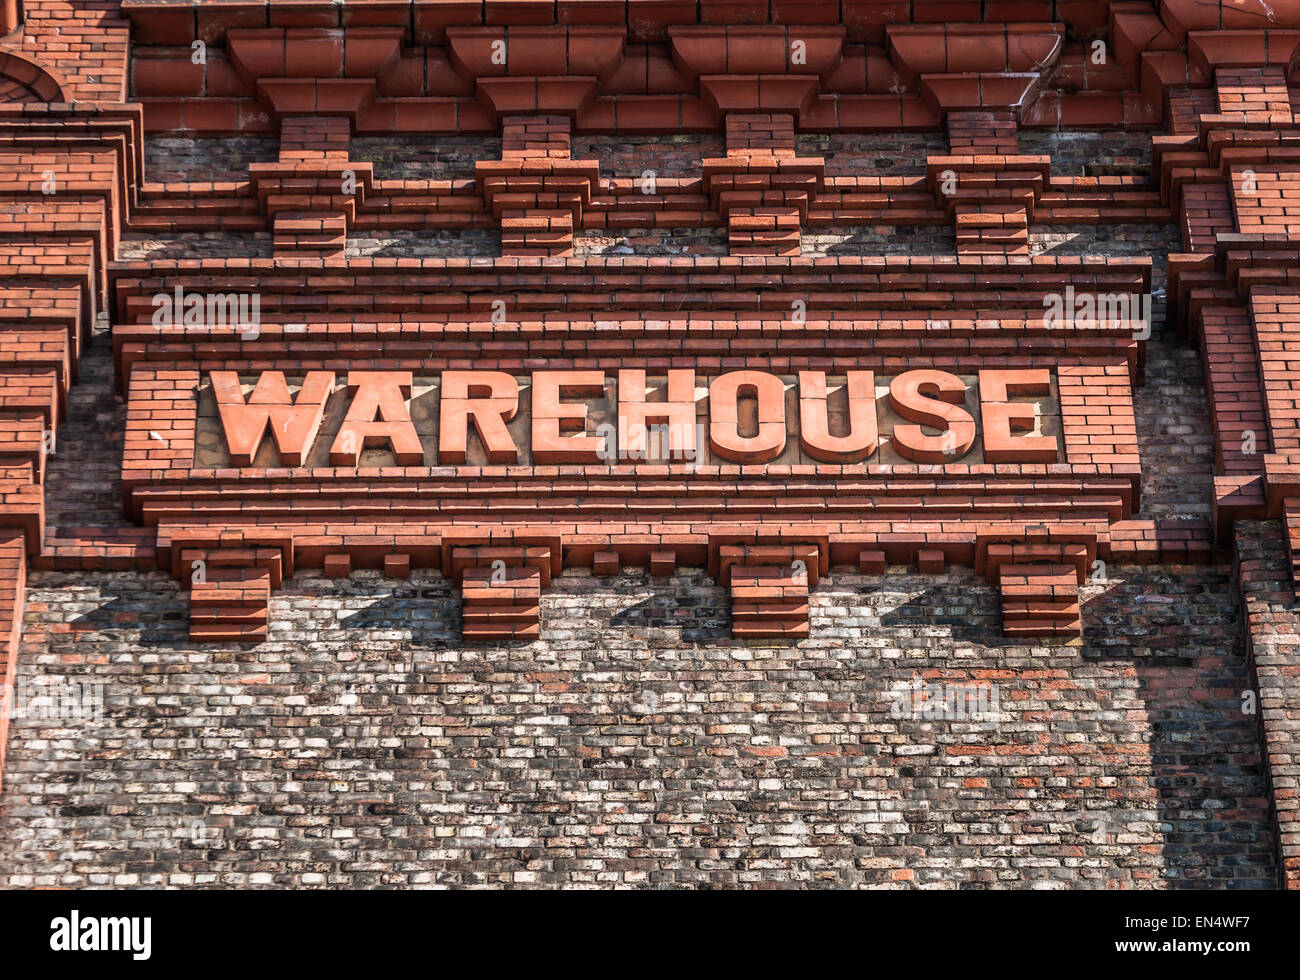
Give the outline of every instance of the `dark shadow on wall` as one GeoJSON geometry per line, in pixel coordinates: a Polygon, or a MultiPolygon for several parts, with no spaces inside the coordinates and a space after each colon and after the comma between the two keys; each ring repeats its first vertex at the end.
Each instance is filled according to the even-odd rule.
{"type": "MultiPolygon", "coordinates": [[[[1060,789],[1055,796],[1067,809],[1043,808],[1050,798],[1028,799],[1013,815],[1019,834],[1056,836],[1055,848],[1077,847],[1121,868],[1129,855],[1158,853],[1159,861],[1147,874],[1166,889],[1276,888],[1276,864],[1265,777],[1254,716],[1241,710],[1249,679],[1240,639],[1239,609],[1227,567],[1141,567],[1111,568],[1111,583],[1085,591],[1082,641],[1014,639],[1001,636],[999,602],[992,588],[972,597],[971,582],[932,585],[880,616],[882,632],[932,639],[943,630],[942,646],[969,645],[998,653],[971,661],[953,660],[954,670],[1001,664],[1033,689],[1031,698],[1052,697],[1032,710],[1051,725],[1050,752],[1075,756],[1076,765],[1061,769],[1063,779],[1087,781],[1060,789]]],[[[901,760],[900,774],[915,777],[902,810],[911,835],[937,834],[924,788],[946,772],[922,757],[901,760]]],[[[983,888],[992,883],[963,881],[960,888],[983,888]]],[[[1019,740],[1016,733],[995,733],[989,738],[1019,740]]]]}
{"type": "Polygon", "coordinates": [[[1244,694],[1251,686],[1241,636],[1240,606],[1228,567],[1208,566],[1143,566],[1116,570],[1118,581],[1084,605],[1084,661],[1090,664],[1128,667],[1149,726],[1149,760],[1135,760],[1152,770],[1167,888],[1275,888],[1277,872],[1265,774],[1255,715],[1243,711],[1244,694]]]}
{"type": "Polygon", "coordinates": [[[355,257],[389,257],[404,258],[427,257],[501,257],[500,233],[492,230],[474,230],[458,232],[394,230],[375,234],[373,237],[357,235],[348,240],[348,255],[355,257]]]}
{"type": "Polygon", "coordinates": [[[101,604],[88,612],[74,616],[68,622],[75,633],[97,633],[107,638],[152,647],[180,647],[189,645],[189,618],[187,598],[170,579],[159,576],[154,579],[125,584],[108,577],[97,583],[97,594],[101,604]],[[160,601],[159,591],[169,587],[175,591],[160,601]]]}
{"type": "Polygon", "coordinates": [[[946,629],[953,640],[995,648],[999,647],[1024,646],[1024,641],[1002,637],[1000,629],[1000,610],[996,597],[990,591],[988,601],[973,603],[969,590],[956,586],[934,585],[923,590],[892,610],[881,614],[880,623],[891,630],[905,630],[932,631],[936,629],[946,629]]]}
{"type": "Polygon", "coordinates": [[[364,572],[341,581],[303,579],[295,584],[305,594],[296,600],[310,602],[310,595],[324,592],[358,608],[339,610],[337,627],[346,630],[376,630],[407,635],[400,642],[407,648],[443,648],[461,643],[461,612],[460,591],[453,583],[437,574],[427,578],[420,572],[415,578],[400,580],[379,578],[375,572],[364,572]]]}
{"type": "MultiPolygon", "coordinates": [[[[728,605],[723,608],[698,592],[679,588],[672,591],[660,591],[614,613],[609,620],[609,626],[636,629],[678,629],[682,641],[707,643],[712,640],[730,639],[731,621],[728,605]]],[[[616,583],[611,579],[601,581],[613,589],[616,583]]]]}
{"type": "Polygon", "coordinates": [[[421,646],[445,646],[459,642],[461,627],[459,593],[448,582],[429,587],[395,587],[390,594],[377,597],[368,606],[340,616],[338,624],[341,628],[406,632],[410,634],[410,644],[421,646]]]}
{"type": "MultiPolygon", "coordinates": [[[[273,593],[272,603],[287,600],[301,612],[313,609],[313,594],[348,599],[361,608],[340,614],[336,623],[283,623],[272,612],[270,640],[276,640],[278,632],[289,630],[284,639],[295,640],[294,632],[304,626],[310,629],[359,629],[409,632],[412,646],[445,646],[460,642],[460,594],[448,582],[416,586],[372,580],[353,580],[339,588],[339,583],[322,584],[317,590],[308,583],[301,594],[273,593]],[[367,596],[374,600],[362,606],[367,596]]],[[[152,647],[208,649],[208,644],[193,644],[189,638],[189,603],[187,593],[168,576],[154,575],[127,580],[106,576],[96,582],[95,593],[85,599],[98,605],[69,619],[68,624],[75,633],[96,633],[110,639],[152,647]]],[[[258,644],[220,644],[224,647],[255,648],[258,644]]]]}
{"type": "MultiPolygon", "coordinates": [[[[862,255],[871,256],[893,254],[902,251],[915,251],[919,253],[950,254],[956,251],[956,238],[953,230],[940,226],[865,226],[852,231],[844,240],[828,244],[824,250],[824,255],[862,255]]],[[[815,245],[817,237],[810,237],[810,245],[815,245]]],[[[804,250],[816,252],[815,246],[804,250]]],[[[847,229],[836,229],[841,232],[847,229]]]]}

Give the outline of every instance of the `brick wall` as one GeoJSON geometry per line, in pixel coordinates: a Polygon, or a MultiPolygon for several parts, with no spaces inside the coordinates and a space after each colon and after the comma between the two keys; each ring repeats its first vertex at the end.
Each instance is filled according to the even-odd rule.
{"type": "Polygon", "coordinates": [[[1245,617],[1248,663],[1256,681],[1259,698],[1256,720],[1261,751],[1270,762],[1267,768],[1271,815],[1277,840],[1283,880],[1294,880],[1300,872],[1300,847],[1297,843],[1297,827],[1300,822],[1300,784],[1296,771],[1298,717],[1300,708],[1292,681],[1300,667],[1296,646],[1300,631],[1300,608],[1291,580],[1294,564],[1285,529],[1277,522],[1244,522],[1237,528],[1237,574],[1245,617]]]}
{"type": "Polygon", "coordinates": [[[1125,175],[1144,177],[1150,172],[1152,153],[1150,134],[1142,131],[1105,130],[1096,131],[1021,130],[1017,135],[1020,153],[1047,155],[1051,157],[1054,175],[1095,177],[1125,175]]]}
{"type": "Polygon", "coordinates": [[[455,591],[441,576],[419,573],[403,583],[360,572],[342,583],[303,572],[276,595],[268,642],[249,652],[189,644],[184,597],[164,575],[37,573],[31,582],[20,671],[104,684],[104,720],[81,731],[15,720],[0,810],[0,885],[163,885],[726,885],[1157,888],[1271,886],[1275,875],[1253,720],[1234,710],[1246,685],[1237,603],[1225,568],[1114,568],[1093,592],[1084,646],[1026,647],[998,636],[998,593],[968,570],[924,578],[895,567],[887,576],[832,575],[813,592],[813,638],[795,647],[730,640],[724,591],[698,571],[654,581],[641,571],[606,579],[567,573],[544,596],[541,642],[515,647],[461,645],[455,591]],[[997,683],[1003,720],[996,725],[891,716],[911,679],[997,683]]]}
{"type": "Polygon", "coordinates": [[[144,163],[149,180],[164,183],[172,182],[235,181],[247,180],[249,163],[275,161],[278,153],[278,139],[253,136],[231,137],[193,137],[168,134],[144,140],[144,163]]]}
{"type": "MultiPolygon", "coordinates": [[[[812,638],[797,645],[732,641],[726,591],[700,570],[657,579],[632,568],[613,578],[566,572],[543,595],[541,640],[528,645],[463,645],[457,588],[435,572],[397,581],[363,570],[340,582],[310,569],[287,581],[273,599],[268,642],[251,650],[189,643],[187,598],[168,575],[41,572],[32,575],[18,668],[23,679],[103,684],[103,719],[76,731],[42,719],[14,720],[0,808],[0,885],[630,885],[659,887],[736,884],[1103,888],[1271,887],[1276,875],[1255,718],[1239,711],[1247,676],[1238,593],[1227,566],[1112,566],[1083,588],[1087,623],[1081,644],[1030,646],[1000,636],[998,591],[967,568],[927,577],[897,566],[878,577],[836,572],[812,590],[812,638]],[[914,677],[958,686],[996,682],[1003,718],[996,724],[893,716],[914,677]]],[[[1191,378],[1195,355],[1162,332],[1148,347],[1147,383],[1134,401],[1144,450],[1145,512],[1203,516],[1210,457],[1202,388],[1191,378]]],[[[59,502],[50,533],[115,519],[120,446],[96,435],[122,423],[105,336],[83,355],[83,376],[47,479],[59,502]]]]}
{"type": "Polygon", "coordinates": [[[808,257],[827,257],[839,255],[876,255],[909,249],[930,254],[951,254],[956,252],[955,236],[951,228],[940,226],[923,226],[844,226],[807,232],[802,236],[801,255],[808,257]]]}
{"type": "Polygon", "coordinates": [[[495,137],[457,137],[409,135],[399,139],[388,136],[358,136],[352,142],[352,159],[373,164],[375,178],[379,180],[472,180],[474,176],[474,162],[479,159],[500,157],[501,141],[495,137]]]}
{"type": "Polygon", "coordinates": [[[682,256],[703,255],[722,256],[727,254],[727,237],[723,228],[628,228],[608,231],[600,234],[576,235],[574,239],[574,254],[579,256],[592,255],[609,255],[682,256]]]}
{"type": "Polygon", "coordinates": [[[69,421],[58,429],[54,452],[47,467],[49,498],[47,509],[47,528],[52,537],[64,529],[82,526],[112,526],[126,524],[122,508],[120,470],[123,434],[125,430],[126,406],[115,387],[110,337],[103,323],[82,357],[80,382],[69,396],[69,421]]]}
{"type": "Polygon", "coordinates": [[[246,232],[238,235],[219,232],[166,232],[162,233],[134,233],[123,236],[119,248],[119,258],[125,260],[201,259],[234,256],[249,258],[271,258],[273,250],[271,234],[263,232],[246,232]]]}
{"type": "Polygon", "coordinates": [[[796,141],[797,153],[801,156],[819,156],[825,159],[827,177],[870,176],[901,178],[923,176],[925,172],[924,161],[929,154],[943,154],[948,148],[946,133],[941,132],[919,133],[874,133],[869,135],[848,133],[817,133],[799,134],[796,141]]]}
{"type": "Polygon", "coordinates": [[[376,231],[350,235],[347,240],[346,253],[349,257],[385,257],[408,258],[428,257],[499,256],[501,251],[500,234],[492,230],[468,229],[461,231],[426,231],[406,230],[376,231]]]}
{"type": "MultiPolygon", "coordinates": [[[[1294,732],[1300,525],[1297,383],[1285,350],[1299,310],[1295,91],[1282,67],[1300,15],[1282,7],[1246,35],[1215,5],[1112,5],[1104,19],[1058,10],[1066,24],[1007,21],[999,4],[968,13],[988,26],[934,23],[919,9],[889,21],[817,0],[762,9],[627,0],[624,24],[596,4],[379,4],[359,28],[337,4],[200,5],[194,18],[163,4],[35,0],[0,11],[0,642],[0,695],[87,683],[105,699],[91,722],[0,716],[0,885],[567,884],[1162,888],[1300,886],[1294,732]],[[937,369],[958,374],[957,401],[978,371],[1049,370],[1062,457],[906,465],[888,453],[852,472],[796,452],[690,479],[670,467],[500,466],[414,467],[421,454],[362,446],[356,472],[234,467],[199,387],[212,370],[413,370],[423,424],[436,373],[635,365],[657,380],[667,367],[770,370],[937,369]],[[169,289],[258,293],[266,315],[254,338],[211,324],[154,324],[150,298],[169,289]],[[1128,317],[1045,319],[1051,301],[1075,289],[1153,298],[1150,337],[1128,317]],[[998,694],[997,722],[926,717],[912,682],[998,694]],[[1087,59],[1092,36],[1109,41],[1104,67],[1087,59]]],[[[988,418],[1025,422],[1008,390],[988,418]]]]}
{"type": "Polygon", "coordinates": [[[652,171],[660,178],[689,181],[698,180],[700,160],[721,156],[725,151],[725,140],[718,134],[667,134],[621,136],[578,134],[574,135],[572,153],[576,159],[600,159],[604,173],[611,177],[640,179],[647,170],[652,171]]]}

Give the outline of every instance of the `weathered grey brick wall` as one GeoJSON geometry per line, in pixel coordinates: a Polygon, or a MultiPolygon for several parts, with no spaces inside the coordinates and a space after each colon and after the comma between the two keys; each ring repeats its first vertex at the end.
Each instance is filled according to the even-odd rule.
{"type": "Polygon", "coordinates": [[[346,251],[347,257],[390,258],[416,258],[499,257],[501,253],[500,231],[496,229],[454,229],[450,230],[396,229],[379,231],[358,231],[348,237],[346,251]]]}
{"type": "Polygon", "coordinates": [[[144,142],[145,171],[148,181],[161,183],[247,180],[249,163],[276,161],[280,142],[276,137],[236,136],[210,137],[188,137],[167,135],[147,137],[144,142]]]}
{"type": "Polygon", "coordinates": [[[1079,131],[1021,130],[1019,134],[1019,150],[1023,154],[1051,156],[1053,174],[1059,176],[1134,176],[1147,177],[1151,174],[1152,148],[1150,133],[1138,130],[1130,131],[1118,130],[1086,132],[1079,131]]]}
{"type": "Polygon", "coordinates": [[[840,133],[826,134],[807,133],[796,136],[796,151],[798,156],[822,156],[826,164],[825,174],[829,177],[848,176],[865,176],[914,177],[926,174],[926,156],[947,154],[949,146],[946,132],[924,133],[840,133]]]}
{"type": "Polygon", "coordinates": [[[1111,569],[1111,583],[1090,587],[1085,646],[1031,648],[999,639],[997,595],[966,569],[940,577],[831,575],[813,597],[813,638],[795,647],[732,642],[722,590],[698,572],[658,582],[630,570],[617,580],[567,572],[544,597],[542,641],[521,647],[458,645],[457,602],[449,583],[428,572],[400,584],[363,572],[342,583],[300,574],[274,600],[270,642],[249,651],[188,644],[184,597],[165,575],[37,575],[31,585],[20,673],[103,684],[104,719],[84,725],[16,719],[0,808],[0,885],[361,885],[526,884],[1130,887],[1270,884],[1274,875],[1253,723],[1237,710],[1244,685],[1236,606],[1223,569],[1111,569]],[[997,723],[913,718],[906,686],[916,677],[957,685],[996,684],[997,723]]]}
{"type": "Polygon", "coordinates": [[[801,240],[801,255],[805,257],[831,257],[845,255],[873,255],[889,254],[895,250],[921,254],[950,255],[956,252],[956,238],[954,228],[948,225],[882,226],[851,226],[804,228],[801,240]]]}
{"type": "Polygon", "coordinates": [[[722,227],[714,228],[692,227],[688,228],[655,228],[613,229],[597,232],[589,230],[575,236],[573,254],[577,256],[605,255],[672,256],[725,256],[729,254],[726,229],[722,227]]]}
{"type": "Polygon", "coordinates": [[[701,177],[700,160],[725,156],[726,150],[725,140],[721,134],[635,135],[593,135],[580,133],[572,135],[571,154],[574,159],[596,159],[600,161],[602,177],[639,179],[649,169],[658,177],[698,181],[701,177]]]}
{"type": "Polygon", "coordinates": [[[451,137],[444,135],[417,136],[408,134],[399,138],[390,136],[353,136],[349,158],[358,162],[371,162],[375,180],[472,180],[475,175],[474,162],[479,159],[498,159],[501,152],[501,139],[490,137],[451,137]]]}

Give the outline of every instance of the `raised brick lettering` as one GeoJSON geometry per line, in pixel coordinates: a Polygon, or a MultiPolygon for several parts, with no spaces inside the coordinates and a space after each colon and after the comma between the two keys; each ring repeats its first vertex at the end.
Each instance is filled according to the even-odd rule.
{"type": "Polygon", "coordinates": [[[268,428],[285,466],[301,466],[317,435],[326,405],[335,381],[335,373],[326,371],[308,372],[295,399],[291,394],[283,371],[267,371],[260,374],[253,390],[245,401],[238,374],[232,371],[213,371],[210,377],[231,459],[238,466],[251,466],[268,428]]]}
{"type": "Polygon", "coordinates": [[[447,371],[441,376],[439,441],[438,454],[441,463],[466,463],[468,432],[471,422],[490,463],[514,463],[518,458],[518,450],[505,424],[518,412],[519,390],[517,379],[507,373],[492,371],[447,371]]]}
{"type": "Polygon", "coordinates": [[[715,455],[730,461],[751,464],[767,462],[780,455],[785,446],[786,430],[784,386],[780,378],[764,372],[754,371],[738,371],[725,374],[713,380],[709,388],[710,448],[715,455]],[[751,436],[740,435],[740,398],[746,394],[756,398],[755,420],[757,432],[751,436]]]}
{"type": "Polygon", "coordinates": [[[953,462],[970,450],[976,434],[974,419],[961,407],[966,395],[966,385],[960,378],[947,372],[934,370],[913,370],[894,378],[890,385],[889,394],[891,405],[898,414],[916,425],[902,424],[895,426],[892,435],[893,446],[905,458],[924,463],[953,462]],[[922,426],[941,429],[940,435],[928,435],[923,432],[922,426]]]}
{"type": "Polygon", "coordinates": [[[821,461],[849,463],[865,460],[876,452],[879,442],[874,373],[870,371],[848,371],[846,381],[848,413],[847,431],[838,437],[830,434],[828,397],[826,375],[823,371],[800,371],[799,376],[800,436],[802,448],[811,456],[821,461]]]}
{"type": "Polygon", "coordinates": [[[532,438],[531,453],[534,463],[594,463],[599,461],[604,441],[601,437],[584,435],[588,413],[585,402],[569,402],[561,399],[592,397],[603,394],[605,377],[602,371],[539,371],[532,374],[532,438]]]}
{"type": "Polygon", "coordinates": [[[1032,431],[1039,417],[1034,404],[1008,401],[1012,395],[1047,394],[1050,390],[1050,373],[1046,370],[982,370],[979,374],[981,424],[985,458],[990,462],[1056,462],[1058,454],[1057,440],[1050,436],[1022,435],[1027,431],[1032,431]]]}
{"type": "Polygon", "coordinates": [[[646,374],[645,370],[625,369],[618,372],[618,449],[620,457],[635,460],[655,456],[674,460],[693,459],[697,451],[696,437],[695,371],[687,369],[668,370],[667,400],[662,402],[646,402],[646,374]]]}
{"type": "Polygon", "coordinates": [[[396,458],[397,465],[419,465],[423,460],[423,451],[406,402],[412,388],[411,372],[393,371],[349,371],[348,386],[353,397],[344,422],[331,446],[330,459],[335,466],[357,466],[363,449],[370,447],[390,447],[396,458]]]}

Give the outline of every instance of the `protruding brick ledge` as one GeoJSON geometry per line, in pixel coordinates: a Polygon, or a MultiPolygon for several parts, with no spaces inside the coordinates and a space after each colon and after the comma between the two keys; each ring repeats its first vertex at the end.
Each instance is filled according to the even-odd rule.
{"type": "Polygon", "coordinates": [[[732,635],[738,638],[757,639],[795,639],[809,636],[809,592],[818,580],[820,564],[818,545],[723,545],[719,550],[720,580],[729,589],[732,600],[732,635]]]}
{"type": "Polygon", "coordinates": [[[280,584],[283,575],[282,552],[279,548],[245,548],[181,549],[180,564],[190,569],[191,616],[190,639],[201,642],[223,642],[246,643],[264,641],[267,636],[271,590],[280,584]]]}
{"type": "Polygon", "coordinates": [[[464,639],[471,641],[537,640],[540,632],[540,591],[551,582],[552,549],[541,546],[472,546],[451,549],[451,570],[453,578],[461,585],[463,598],[462,629],[464,639]]]}
{"type": "Polygon", "coordinates": [[[1033,223],[1036,208],[1050,182],[1050,158],[1020,154],[1015,119],[1011,112],[953,112],[948,115],[950,150],[948,155],[932,155],[926,160],[930,186],[955,223],[957,251],[962,255],[1029,255],[1029,226],[1033,223]]]}
{"type": "Polygon", "coordinates": [[[1003,634],[1009,637],[1028,636],[1078,636],[1081,630],[1078,582],[1075,568],[1065,564],[1032,564],[1006,563],[999,566],[998,585],[1002,596],[1003,634]]]}
{"type": "Polygon", "coordinates": [[[208,572],[204,579],[193,582],[191,589],[190,639],[199,642],[259,642],[267,638],[271,579],[269,571],[258,568],[227,568],[217,567],[208,572]]]}
{"type": "Polygon", "coordinates": [[[1079,590],[1095,560],[1096,540],[1092,535],[1043,530],[1026,533],[1018,540],[1009,540],[995,532],[984,536],[978,546],[976,567],[1001,591],[1004,635],[1011,637],[1033,637],[1078,638],[1082,629],[1079,590]]]}
{"type": "Polygon", "coordinates": [[[824,181],[824,160],[820,157],[796,157],[794,117],[786,114],[734,113],[726,117],[726,157],[703,160],[703,182],[713,207],[728,224],[730,255],[800,255],[801,225],[807,222],[809,209],[824,181]]]}
{"type": "MultiPolygon", "coordinates": [[[[258,643],[267,638],[270,592],[279,587],[285,577],[293,575],[293,535],[282,531],[248,531],[214,528],[198,529],[175,535],[159,534],[153,552],[160,566],[170,569],[172,576],[191,592],[191,639],[199,642],[258,643]]],[[[68,556],[63,563],[70,564],[73,556],[68,556]]]]}
{"type": "Polygon", "coordinates": [[[373,166],[369,163],[349,163],[350,123],[345,116],[291,116],[282,120],[279,161],[272,163],[252,163],[248,170],[255,195],[274,232],[274,248],[278,259],[313,259],[337,262],[344,259],[348,229],[355,223],[357,210],[373,185],[373,166]]]}
{"type": "Polygon", "coordinates": [[[503,256],[563,256],[571,253],[575,228],[581,228],[583,210],[590,203],[599,185],[599,162],[571,159],[570,120],[564,116],[506,116],[502,122],[502,159],[498,161],[480,160],[475,163],[478,189],[501,224],[503,256]]]}

